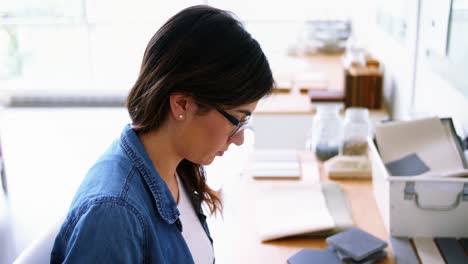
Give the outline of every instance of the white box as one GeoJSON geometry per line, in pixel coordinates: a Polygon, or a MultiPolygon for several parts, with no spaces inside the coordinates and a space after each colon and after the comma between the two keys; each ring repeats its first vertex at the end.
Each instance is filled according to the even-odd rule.
{"type": "Polygon", "coordinates": [[[419,237],[468,237],[468,178],[417,178],[405,176],[391,176],[389,175],[373,141],[369,141],[369,155],[372,161],[372,172],[374,195],[383,220],[388,232],[392,236],[419,237]]]}

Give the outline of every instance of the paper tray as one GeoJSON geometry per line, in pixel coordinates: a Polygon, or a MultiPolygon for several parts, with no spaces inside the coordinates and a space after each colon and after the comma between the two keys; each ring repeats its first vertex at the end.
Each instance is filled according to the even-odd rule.
{"type": "Polygon", "coordinates": [[[369,153],[372,163],[372,173],[374,194],[378,207],[390,236],[423,237],[468,237],[468,178],[427,178],[395,176],[389,175],[373,141],[369,140],[369,153]]]}

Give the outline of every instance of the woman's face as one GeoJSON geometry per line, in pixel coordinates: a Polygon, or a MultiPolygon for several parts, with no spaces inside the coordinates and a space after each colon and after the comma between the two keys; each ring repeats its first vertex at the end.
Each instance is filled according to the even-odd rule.
{"type": "Polygon", "coordinates": [[[255,109],[258,102],[251,103],[228,109],[212,109],[205,113],[194,115],[193,119],[188,130],[185,151],[184,158],[196,163],[204,165],[211,164],[216,156],[222,156],[224,152],[228,149],[230,144],[233,143],[239,146],[243,144],[244,140],[244,130],[240,129],[235,135],[231,135],[236,129],[236,125],[232,123],[241,122],[247,120],[255,109]]]}

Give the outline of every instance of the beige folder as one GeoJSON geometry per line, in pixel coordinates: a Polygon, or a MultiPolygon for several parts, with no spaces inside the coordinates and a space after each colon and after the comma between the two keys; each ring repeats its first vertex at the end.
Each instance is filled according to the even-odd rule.
{"type": "Polygon", "coordinates": [[[353,225],[352,219],[348,203],[344,194],[336,183],[326,183],[322,184],[318,183],[310,184],[300,182],[293,185],[287,185],[280,187],[268,189],[258,194],[258,199],[256,205],[256,218],[257,229],[260,240],[265,241],[294,236],[301,236],[305,235],[309,236],[324,235],[343,230],[353,225]]]}

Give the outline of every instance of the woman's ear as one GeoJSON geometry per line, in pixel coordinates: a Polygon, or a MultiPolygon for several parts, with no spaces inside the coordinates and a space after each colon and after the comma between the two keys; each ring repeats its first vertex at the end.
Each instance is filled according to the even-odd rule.
{"type": "Polygon", "coordinates": [[[174,119],[179,120],[184,120],[187,116],[187,114],[190,108],[189,105],[191,102],[191,98],[187,95],[180,93],[170,94],[170,98],[169,102],[170,102],[171,115],[174,119]]]}

